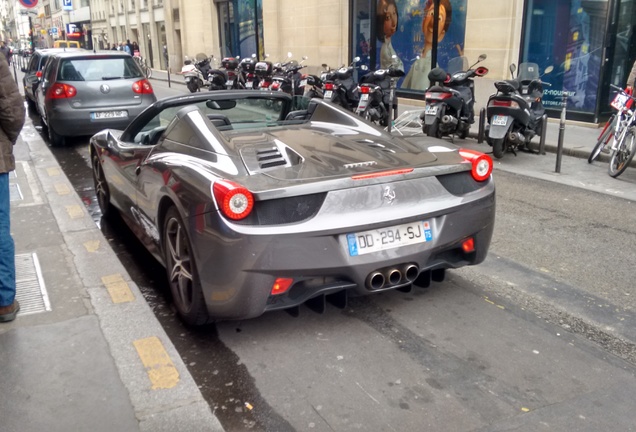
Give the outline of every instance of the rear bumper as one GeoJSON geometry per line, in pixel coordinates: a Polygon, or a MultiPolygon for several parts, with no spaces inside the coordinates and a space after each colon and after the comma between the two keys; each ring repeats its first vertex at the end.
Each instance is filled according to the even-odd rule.
{"type": "MultiPolygon", "coordinates": [[[[318,296],[346,291],[347,295],[369,295],[376,292],[410,286],[414,278],[431,270],[461,267],[481,263],[486,257],[493,233],[495,216],[495,201],[494,184],[486,188],[490,191],[479,198],[454,207],[428,214],[424,213],[399,223],[428,220],[433,228],[433,239],[428,242],[350,257],[345,234],[357,230],[350,228],[330,231],[272,235],[244,235],[225,229],[198,230],[192,239],[205,299],[210,315],[218,319],[239,319],[255,317],[267,311],[294,307],[318,296]],[[294,278],[293,285],[285,294],[270,296],[271,288],[276,278],[294,278]],[[465,253],[462,249],[462,242],[469,237],[474,237],[475,252],[465,253]],[[377,271],[385,275],[387,282],[371,287],[370,279],[377,271]],[[400,275],[399,281],[389,282],[389,272],[399,269],[400,275]],[[223,232],[223,238],[219,238],[218,232],[223,232]],[[407,268],[410,272],[406,278],[407,268]]],[[[190,226],[202,227],[202,220],[195,220],[204,216],[203,226],[223,224],[216,213],[191,218],[190,226]]]]}
{"type": "Polygon", "coordinates": [[[85,136],[92,135],[104,129],[117,129],[122,130],[126,128],[131,121],[153,102],[152,101],[134,106],[113,107],[100,109],[77,109],[69,107],[54,107],[48,111],[47,126],[51,128],[58,134],[65,137],[72,136],[85,136]],[[128,116],[124,118],[100,119],[96,120],[91,118],[91,113],[98,111],[111,111],[114,110],[124,110],[128,112],[128,116]]]}

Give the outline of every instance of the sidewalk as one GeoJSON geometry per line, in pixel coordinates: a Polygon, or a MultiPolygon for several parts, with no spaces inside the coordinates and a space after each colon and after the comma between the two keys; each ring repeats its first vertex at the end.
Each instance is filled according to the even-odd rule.
{"type": "Polygon", "coordinates": [[[44,141],[28,119],[15,148],[16,171],[10,175],[12,231],[16,245],[17,297],[21,304],[21,311],[15,321],[0,325],[0,427],[1,432],[80,431],[223,431],[222,427],[210,409],[177,352],[138,289],[92,219],[44,141]]]}

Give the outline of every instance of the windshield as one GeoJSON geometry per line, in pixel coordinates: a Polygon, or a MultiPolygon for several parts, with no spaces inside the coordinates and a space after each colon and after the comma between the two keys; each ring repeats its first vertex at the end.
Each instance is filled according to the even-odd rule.
{"type": "Polygon", "coordinates": [[[456,57],[448,61],[447,72],[448,74],[453,75],[454,73],[466,71],[468,70],[468,61],[466,57],[460,56],[461,57],[456,57]]]}
{"type": "Polygon", "coordinates": [[[144,78],[144,76],[137,66],[136,66],[132,57],[122,57],[104,58],[99,58],[65,59],[60,66],[57,79],[61,81],[99,81],[113,79],[144,78]]]}
{"type": "Polygon", "coordinates": [[[539,67],[536,63],[521,63],[519,67],[519,73],[517,79],[520,81],[529,81],[540,78],[539,67]]]}

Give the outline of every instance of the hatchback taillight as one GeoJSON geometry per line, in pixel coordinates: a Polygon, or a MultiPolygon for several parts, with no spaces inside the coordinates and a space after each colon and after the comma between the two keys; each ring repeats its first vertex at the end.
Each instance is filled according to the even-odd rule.
{"type": "Polygon", "coordinates": [[[243,219],[251,213],[254,205],[254,200],[250,191],[246,188],[234,182],[227,180],[218,180],[213,183],[212,188],[212,192],[216,200],[221,213],[225,216],[233,220],[238,220],[243,219]]]}
{"type": "Polygon", "coordinates": [[[72,98],[76,96],[77,92],[76,88],[70,85],[60,83],[56,83],[52,86],[51,86],[47,93],[47,97],[50,99],[55,99],[72,98]]]}
{"type": "Polygon", "coordinates": [[[132,87],[134,93],[141,94],[154,94],[153,89],[150,83],[147,79],[142,79],[142,80],[135,82],[132,87]]]}

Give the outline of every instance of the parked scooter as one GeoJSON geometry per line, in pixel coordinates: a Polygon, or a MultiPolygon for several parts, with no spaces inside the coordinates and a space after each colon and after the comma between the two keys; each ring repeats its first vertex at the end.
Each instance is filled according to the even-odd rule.
{"type": "Polygon", "coordinates": [[[187,55],[184,59],[184,63],[182,68],[180,74],[184,75],[184,80],[189,91],[193,93],[200,91],[201,88],[208,85],[208,76],[207,72],[209,69],[209,59],[203,54],[198,54],[197,57],[198,60],[194,63],[187,55]],[[206,71],[204,75],[203,69],[206,71]]]}
{"type": "MultiPolygon", "coordinates": [[[[304,89],[300,84],[302,76],[299,71],[306,66],[301,64],[309,57],[303,56],[300,63],[294,60],[291,60],[285,63],[281,63],[274,65],[273,81],[271,87],[271,91],[282,91],[292,95],[293,96],[303,96],[304,89]]],[[[288,58],[292,58],[292,53],[288,52],[288,58]]]]}
{"type": "MultiPolygon", "coordinates": [[[[535,135],[541,135],[545,110],[542,101],[544,85],[550,86],[550,84],[542,81],[538,65],[534,63],[521,63],[516,78],[511,80],[497,81],[495,85],[497,92],[489,98],[486,115],[488,121],[487,130],[487,143],[493,147],[493,155],[497,158],[502,158],[507,150],[515,154],[517,150],[527,149],[527,145],[535,135]]],[[[510,67],[511,74],[514,78],[516,67],[513,63],[510,67]]],[[[552,71],[554,67],[548,66],[543,75],[548,74],[552,71]]]]}
{"type": "Polygon", "coordinates": [[[391,65],[386,69],[381,69],[369,72],[360,78],[360,84],[358,87],[360,98],[355,113],[372,122],[378,123],[383,126],[388,126],[392,110],[395,115],[397,108],[394,96],[395,85],[398,79],[405,75],[404,71],[396,67],[396,65],[391,65]]]}
{"type": "Polygon", "coordinates": [[[239,65],[239,70],[240,78],[243,84],[243,88],[251,90],[252,89],[258,89],[258,78],[255,73],[256,58],[256,54],[252,54],[252,56],[241,59],[239,65]]]}
{"type": "Polygon", "coordinates": [[[244,85],[241,74],[239,72],[239,61],[240,57],[226,57],[221,60],[222,70],[225,73],[226,81],[225,85],[228,90],[235,89],[243,89],[244,85]]]}
{"type": "Polygon", "coordinates": [[[466,57],[457,57],[449,61],[447,71],[440,68],[435,68],[431,70],[428,76],[431,86],[425,93],[426,107],[421,116],[423,123],[423,131],[426,135],[440,138],[449,135],[457,135],[463,139],[467,137],[471,126],[474,122],[474,78],[483,76],[488,73],[488,69],[484,67],[475,68],[476,65],[486,59],[487,55],[483,54],[478,57],[478,61],[469,67],[466,57]]]}
{"type": "Polygon", "coordinates": [[[353,111],[357,107],[359,100],[358,86],[353,77],[354,70],[356,66],[356,63],[360,61],[360,57],[355,57],[349,66],[343,66],[338,69],[327,74],[324,86],[324,99],[329,100],[333,103],[337,104],[348,110],[353,111]]]}

